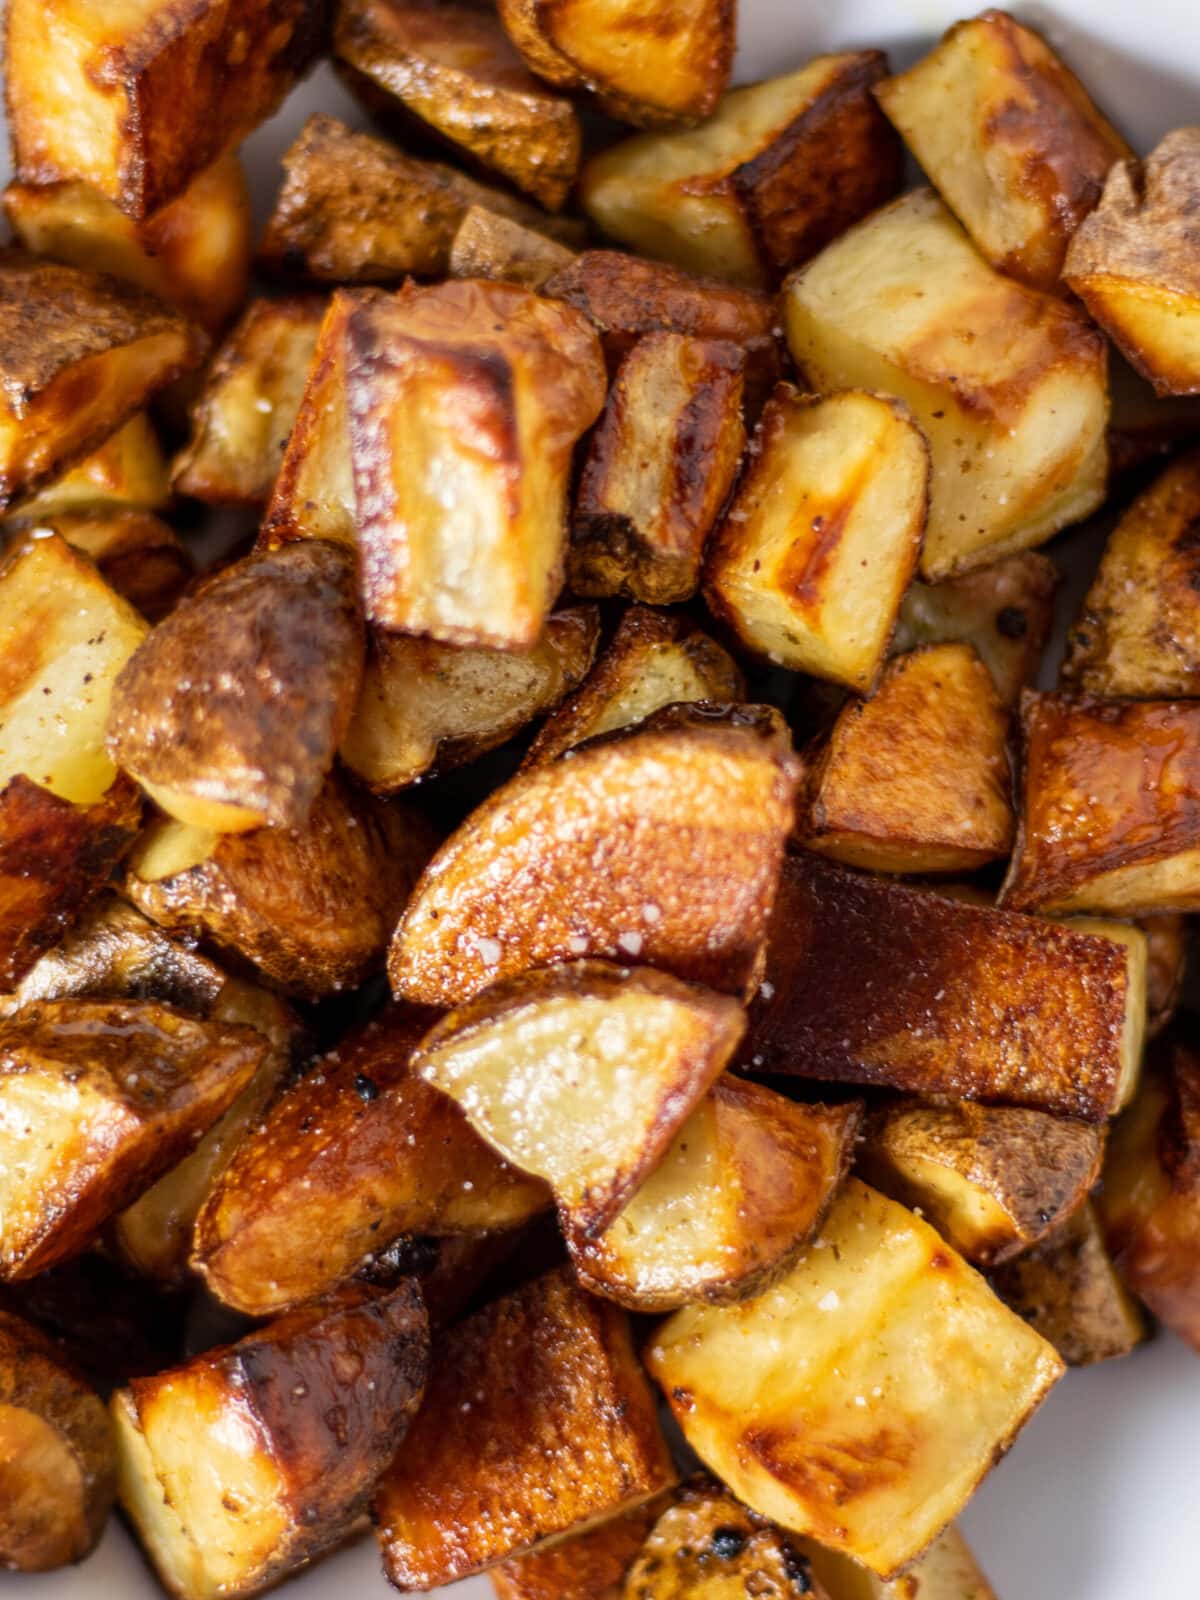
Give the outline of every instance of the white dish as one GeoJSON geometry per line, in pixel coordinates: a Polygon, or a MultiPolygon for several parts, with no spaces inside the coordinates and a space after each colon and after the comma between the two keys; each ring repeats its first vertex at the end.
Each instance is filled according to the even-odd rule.
{"type": "MultiPolygon", "coordinates": [[[[968,1509],[961,1523],[1002,1600],[1191,1600],[1200,1595],[1200,1510],[1196,1488],[1200,1457],[1200,1360],[1172,1337],[1162,1336],[1127,1359],[1067,1376],[968,1509]]],[[[1200,121],[1200,4],[1195,0],[1060,0],[1055,6],[1015,5],[1012,9],[1048,36],[1139,150],[1148,150],[1169,128],[1200,121]]],[[[780,72],[821,51],[863,45],[886,47],[897,65],[911,61],[946,26],[970,10],[949,0],[741,0],[739,78],[780,72]]],[[[99,1550],[81,1567],[40,1577],[0,1576],[2,1600],[151,1600],[161,1592],[121,1527],[113,1522],[99,1550]]],[[[269,206],[279,180],[278,157],[305,116],[318,107],[361,124],[361,113],[324,67],[246,147],[258,210],[269,206]]],[[[284,1587],[289,1600],[367,1600],[388,1595],[373,1540],[365,1540],[318,1565],[284,1587]]],[[[484,1577],[456,1586],[458,1600],[488,1600],[492,1588],[484,1577]]],[[[1071,549],[1086,565],[1087,534],[1072,536],[1071,549]]]]}

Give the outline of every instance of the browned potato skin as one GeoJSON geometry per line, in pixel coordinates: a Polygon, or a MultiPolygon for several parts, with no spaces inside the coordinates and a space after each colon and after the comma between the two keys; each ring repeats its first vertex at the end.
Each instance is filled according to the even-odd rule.
{"type": "Polygon", "coordinates": [[[497,1600],[620,1600],[622,1580],[659,1516],[671,1499],[665,1495],[616,1517],[609,1518],[593,1529],[553,1542],[547,1547],[493,1567],[489,1574],[497,1600]]]}
{"type": "Polygon", "coordinates": [[[1191,947],[1191,933],[1188,919],[1179,912],[1142,917],[1138,922],[1147,939],[1147,1039],[1154,1038],[1171,1022],[1178,1006],[1187,969],[1191,947]]]}
{"type": "Polygon", "coordinates": [[[580,1524],[623,1512],[672,1486],[677,1478],[658,1423],[649,1383],[637,1362],[626,1313],[583,1294],[564,1272],[555,1272],[490,1305],[444,1335],[422,1408],[401,1451],[382,1479],[373,1508],[388,1578],[398,1589],[430,1589],[531,1549],[543,1540],[580,1524]]]}
{"type": "Polygon", "coordinates": [[[94,561],[106,582],[154,624],[162,620],[174,608],[196,573],[190,552],[168,524],[150,512],[115,508],[65,512],[39,519],[40,525],[52,527],[71,545],[94,561]]]}
{"type": "Polygon", "coordinates": [[[485,278],[514,282],[539,291],[550,276],[568,266],[575,253],[565,245],[509,216],[502,215],[479,204],[473,204],[465,212],[454,236],[447,265],[450,276],[458,278],[485,278]]]}
{"type": "Polygon", "coordinates": [[[479,1138],[455,1103],[410,1071],[411,1055],[434,1019],[432,1013],[393,1009],[338,1046],[279,1100],[238,1152],[201,1212],[195,1231],[193,1261],[213,1294],[247,1315],[266,1316],[319,1295],[353,1274],[364,1260],[403,1236],[447,1236],[515,1226],[550,1205],[550,1194],[540,1182],[516,1172],[479,1138]]]}
{"type": "Polygon", "coordinates": [[[803,853],[786,859],[772,919],[764,987],[750,1006],[750,1025],[739,1059],[756,1071],[887,1086],[905,1092],[1015,1104],[1099,1123],[1116,1110],[1123,1087],[1122,1048],[1126,1003],[1126,949],[1114,941],[856,873],[803,853]]]}
{"type": "Polygon", "coordinates": [[[785,836],[791,826],[799,769],[779,714],[766,709],[668,707],[629,732],[595,741],[564,760],[525,770],[478,808],[436,854],[411,897],[393,938],[388,965],[394,994],[419,1004],[457,1005],[500,979],[577,956],[639,961],[725,992],[738,993],[755,984],[785,836]]]}
{"type": "Polygon", "coordinates": [[[600,422],[592,438],[575,506],[567,567],[568,585],[575,594],[600,597],[622,594],[655,606],[684,601],[696,593],[705,543],[733,485],[746,440],[742,416],[745,356],[731,343],[660,332],[642,337],[621,363],[600,422]]]}
{"type": "Polygon", "coordinates": [[[47,1571],[82,1559],[98,1541],[115,1495],[115,1462],[111,1429],[104,1406],[96,1394],[66,1365],[52,1343],[33,1326],[0,1309],[0,1568],[31,1572],[47,1571]]]}

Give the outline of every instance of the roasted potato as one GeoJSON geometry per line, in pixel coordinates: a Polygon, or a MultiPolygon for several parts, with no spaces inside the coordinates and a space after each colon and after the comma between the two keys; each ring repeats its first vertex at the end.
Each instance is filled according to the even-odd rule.
{"type": "Polygon", "coordinates": [[[1110,348],[1109,371],[1110,409],[1109,430],[1110,485],[1119,485],[1122,479],[1160,458],[1167,458],[1183,444],[1195,442],[1200,436],[1200,394],[1159,396],[1149,382],[1133,369],[1116,348],[1110,348]]]}
{"type": "Polygon", "coordinates": [[[1064,269],[1064,282],[1077,294],[1131,364],[1161,394],[1200,394],[1200,257],[1196,248],[1193,220],[1200,177],[1200,128],[1188,127],[1169,133],[1142,163],[1124,162],[1111,167],[1100,203],[1074,235],[1064,269]]]}
{"type": "Polygon", "coordinates": [[[516,283],[533,290],[539,290],[550,277],[570,264],[575,254],[570,248],[521,221],[474,203],[465,212],[452,240],[447,268],[451,277],[497,279],[516,283]]]}
{"type": "Polygon", "coordinates": [[[593,608],[577,607],[552,614],[539,641],[528,653],[464,648],[377,630],[371,634],[362,690],[353,719],[341,746],[342,760],[377,793],[390,794],[407,787],[426,774],[464,764],[503,743],[525,725],[552,708],[582,680],[592,663],[600,625],[593,608]]]}
{"type": "Polygon", "coordinates": [[[1140,918],[1138,924],[1145,934],[1147,943],[1147,1037],[1152,1038],[1162,1031],[1173,1018],[1183,989],[1191,949],[1191,933],[1188,919],[1178,912],[1140,918]]]}
{"type": "Polygon", "coordinates": [[[916,568],[929,504],[930,456],[922,433],[904,406],[883,396],[851,391],[820,399],[780,384],[763,413],[752,444],[749,465],[708,551],[704,589],[711,609],[730,624],[745,644],[780,665],[865,690],[873,683],[882,662],[904,593],[916,568]]]}
{"type": "Polygon", "coordinates": [[[47,1571],[84,1558],[98,1541],[115,1497],[116,1465],[112,1431],[102,1400],[63,1361],[52,1343],[34,1327],[0,1309],[0,1568],[30,1572],[47,1571]]]}
{"type": "Polygon", "coordinates": [[[920,571],[927,580],[939,580],[1035,545],[1096,509],[1107,491],[1105,344],[1077,305],[1006,279],[986,264],[942,202],[928,189],[918,189],[870,216],[791,276],[785,298],[785,317],[791,352],[812,386],[824,393],[854,386],[886,392],[907,403],[929,440],[932,458],[931,499],[920,571]]]}
{"type": "Polygon", "coordinates": [[[430,1589],[531,1549],[547,1539],[631,1509],[673,1485],[677,1477],[657,1420],[652,1391],[637,1361],[626,1312],[588,1297],[560,1271],[535,1280],[444,1333],[422,1410],[381,1483],[373,1508],[388,1578],[400,1589],[430,1589]]]}
{"type": "Polygon", "coordinates": [[[409,1069],[412,1054],[433,1020],[433,1014],[395,1009],[341,1043],[278,1100],[234,1156],[201,1212],[195,1232],[194,1263],[217,1298],[251,1316],[269,1315],[327,1292],[397,1239],[479,1233],[513,1227],[550,1205],[549,1190],[504,1163],[472,1130],[461,1110],[409,1069]]]}
{"type": "Polygon", "coordinates": [[[665,709],[632,731],[603,738],[559,760],[526,770],[494,793],[437,852],[412,896],[394,934],[388,965],[394,994],[420,1004],[459,1005],[498,979],[580,956],[636,960],[726,992],[741,993],[756,984],[783,848],[792,820],[798,769],[781,718],[763,708],[675,708],[665,709]]]}
{"type": "Polygon", "coordinates": [[[634,249],[687,270],[753,288],[766,288],[898,191],[903,157],[900,143],[870,94],[888,69],[882,51],[866,50],[818,57],[797,71],[728,93],[712,117],[694,130],[642,134],[610,148],[587,162],[579,185],[582,206],[603,233],[634,249]]]}
{"type": "Polygon", "coordinates": [[[892,873],[967,872],[1010,853],[1013,825],[1007,745],[1008,717],[989,672],[972,646],[960,642],[926,646],[891,660],[870,699],[850,702],[840,714],[829,739],[810,773],[807,808],[799,827],[805,847],[854,866],[892,873]]]}
{"type": "Polygon", "coordinates": [[[929,1225],[853,1178],[848,1181],[824,1222],[821,1237],[767,1293],[736,1306],[681,1309],[656,1330],[645,1356],[690,1446],[745,1504],[790,1530],[811,1536],[889,1578],[923,1552],[956,1513],[1065,1369],[1052,1347],[1002,1304],[929,1225]]]}
{"type": "Polygon", "coordinates": [[[118,1447],[119,1496],[166,1590],[180,1600],[226,1600],[257,1593],[343,1539],[367,1503],[373,1485],[402,1438],[420,1403],[428,1370],[428,1323],[418,1288],[409,1281],[380,1298],[359,1287],[299,1309],[231,1345],[211,1350],[164,1374],[132,1380],[110,1403],[118,1447]]]}
{"type": "Polygon", "coordinates": [[[115,508],[59,513],[38,520],[40,529],[52,528],[76,550],[89,558],[115,593],[126,600],[151,623],[158,623],[173,609],[194,579],[195,567],[188,548],[168,524],[152,513],[115,508]]]}
{"type": "Polygon", "coordinates": [[[258,551],[215,574],[193,592],[147,638],[123,668],[113,688],[107,727],[109,755],[174,819],[192,828],[235,833],[267,824],[285,828],[304,828],[353,714],[362,674],[364,643],[353,553],[331,543],[307,539],[275,551],[258,551]]]}
{"type": "Polygon", "coordinates": [[[875,86],[875,96],[927,174],[967,230],[977,248],[997,269],[1039,289],[1055,289],[1072,234],[1099,201],[1108,170],[1133,152],[1097,108],[1078,79],[1040,36],[1005,12],[991,8],[975,18],[955,24],[932,52],[912,68],[875,86]]]}
{"type": "Polygon", "coordinates": [[[553,1541],[546,1547],[491,1568],[489,1575],[497,1600],[621,1600],[623,1579],[671,1496],[663,1495],[620,1515],[610,1517],[589,1530],[553,1541]]]}
{"type": "Polygon", "coordinates": [[[659,331],[639,340],[620,364],[600,423],[593,434],[575,505],[567,567],[568,585],[575,594],[602,597],[621,593],[650,604],[667,605],[690,598],[697,590],[704,546],[733,486],[745,442],[743,419],[744,355],[731,343],[659,331]]]}
{"type": "Polygon", "coordinates": [[[122,510],[159,511],[168,506],[171,496],[168,472],[160,441],[146,413],[138,412],[92,453],[29,499],[23,500],[18,511],[5,520],[5,528],[31,528],[64,513],[122,510]]]}
{"type": "Polygon", "coordinates": [[[750,1008],[750,1026],[740,1058],[755,1071],[884,1086],[907,1092],[1026,1106],[1091,1122],[1101,1122],[1124,1105],[1136,1086],[1145,1024],[1146,937],[1137,929],[1120,922],[1090,922],[1070,928],[852,872],[814,856],[800,854],[786,859],[772,918],[764,982],[750,1008]]]}
{"type": "Polygon", "coordinates": [[[962,1536],[952,1524],[901,1576],[886,1582],[853,1561],[808,1538],[798,1541],[800,1551],[808,1557],[813,1575],[830,1600],[993,1600],[999,1600],[962,1536]]]}
{"type": "Polygon", "coordinates": [[[93,6],[85,0],[12,0],[6,11],[6,105],[16,179],[24,184],[87,182],[132,218],[145,219],[182,194],[198,175],[272,113],[309,64],[321,41],[325,9],[319,0],[246,0],[234,8],[222,0],[168,0],[131,0],[119,6],[93,6]]]}

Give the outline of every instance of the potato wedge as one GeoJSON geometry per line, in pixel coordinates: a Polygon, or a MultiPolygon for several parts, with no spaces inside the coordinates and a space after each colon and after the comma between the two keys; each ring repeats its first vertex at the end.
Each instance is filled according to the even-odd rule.
{"type": "Polygon", "coordinates": [[[64,1361],[52,1343],[33,1326],[0,1309],[0,1568],[29,1572],[47,1571],[82,1559],[98,1541],[115,1497],[116,1467],[112,1430],[102,1401],[64,1361]]]}
{"type": "Polygon", "coordinates": [[[726,992],[740,993],[755,985],[799,770],[779,714],[764,708],[675,708],[666,709],[630,732],[597,741],[563,759],[527,770],[496,791],[437,852],[409,901],[392,941],[388,969],[394,994],[419,1004],[457,1005],[499,979],[581,956],[636,960],[726,992]]]}
{"type": "Polygon", "coordinates": [[[378,794],[392,794],[414,783],[423,776],[465,764],[508,740],[529,722],[552,708],[583,679],[592,663],[600,624],[593,608],[575,607],[551,615],[541,638],[528,653],[464,648],[377,630],[371,634],[362,692],[341,748],[342,761],[378,794]]]}
{"type": "Polygon", "coordinates": [[[185,599],[136,651],[114,684],[106,743],[113,760],[133,777],[170,816],[190,827],[237,833],[266,824],[288,828],[305,827],[352,715],[361,679],[364,645],[353,555],[340,546],[309,539],[276,551],[258,551],[217,573],[185,599]]]}
{"type": "Polygon", "coordinates": [[[493,1567],[489,1574],[497,1600],[620,1600],[622,1581],[670,1497],[666,1494],[607,1520],[582,1533],[562,1537],[541,1549],[493,1567]]]}
{"type": "Polygon", "coordinates": [[[921,565],[922,577],[937,581],[1044,542],[1059,529],[1088,515],[1105,497],[1107,401],[1104,342],[1077,306],[1000,276],[976,253],[960,226],[932,191],[920,188],[857,225],[789,279],[784,308],[789,344],[810,385],[824,393],[858,385],[895,395],[910,407],[931,445],[932,464],[930,509],[921,565]]]}
{"type": "Polygon", "coordinates": [[[876,98],[981,253],[998,269],[1038,289],[1055,289],[1072,234],[1098,203],[1110,168],[1133,154],[1128,145],[1096,107],[1082,84],[1040,35],[1005,12],[993,9],[952,26],[932,52],[910,69],[875,86],[876,98]]]}
{"type": "Polygon", "coordinates": [[[358,1287],[297,1310],[229,1346],[219,1347],[155,1377],[137,1379],[113,1397],[111,1411],[117,1438],[120,1500],[167,1591],[182,1600],[229,1600],[258,1592],[340,1541],[365,1509],[373,1485],[416,1413],[426,1382],[429,1360],[428,1322],[419,1291],[410,1281],[380,1298],[358,1287]]]}
{"type": "Polygon", "coordinates": [[[198,1216],[193,1259],[212,1294],[247,1315],[268,1316],[324,1293],[351,1275],[368,1259],[404,1236],[441,1237],[511,1228],[550,1206],[550,1195],[543,1185],[508,1166],[474,1132],[462,1112],[410,1069],[411,1056],[433,1020],[430,1013],[395,1009],[343,1041],[279,1099],[235,1155],[198,1216]]]}
{"type": "Polygon", "coordinates": [[[447,267],[450,277],[496,279],[512,282],[538,291],[550,277],[570,264],[575,253],[563,244],[521,221],[474,203],[465,212],[453,238],[447,267]]]}
{"type": "Polygon", "coordinates": [[[1099,1123],[1125,1105],[1136,1087],[1145,1022],[1145,935],[1125,923],[1089,921],[1079,926],[1063,926],[853,872],[809,854],[786,859],[772,918],[764,982],[750,1009],[750,1027],[739,1059],[758,1071],[888,1087],[907,1092],[1022,1106],[1099,1123]]]}
{"type": "Polygon", "coordinates": [[[930,459],[926,442],[906,407],[885,397],[851,390],[821,400],[780,384],[763,412],[737,492],[715,535],[706,561],[705,594],[711,609],[730,624],[745,644],[779,664],[866,691],[878,674],[905,590],[916,568],[929,505],[930,459]]]}
{"type": "Polygon", "coordinates": [[[159,512],[169,504],[171,493],[166,462],[157,434],[146,412],[138,412],[92,453],[29,499],[23,500],[18,511],[5,519],[5,528],[31,528],[64,513],[127,509],[159,512]]]}
{"type": "Polygon", "coordinates": [[[746,1505],[793,1531],[810,1535],[888,1578],[923,1551],[955,1515],[1065,1369],[1052,1347],[1003,1305],[927,1223],[853,1178],[846,1184],[822,1226],[822,1238],[765,1295],[732,1307],[687,1307],[659,1326],[645,1355],[691,1447],[746,1505]]]}
{"type": "Polygon", "coordinates": [[[568,585],[575,594],[600,597],[621,594],[651,604],[665,605],[689,599],[698,588],[703,548],[733,485],[745,442],[743,419],[744,355],[732,344],[659,331],[641,338],[621,363],[599,425],[593,434],[575,505],[567,564],[568,585]]]}
{"type": "Polygon", "coordinates": [[[80,180],[91,185],[131,217],[144,219],[181,195],[201,172],[270,116],[315,56],[324,27],[324,7],[316,0],[245,0],[235,8],[221,0],[163,5],[160,0],[131,0],[117,7],[92,5],[86,0],[16,0],[7,8],[5,41],[7,114],[17,180],[40,185],[80,180]]]}
{"type": "Polygon", "coordinates": [[[634,1508],[675,1484],[676,1474],[658,1423],[651,1388],[636,1359],[627,1313],[584,1295],[562,1271],[535,1280],[444,1333],[422,1410],[380,1485],[373,1509],[388,1578],[400,1589],[430,1589],[531,1549],[544,1540],[634,1508]]]}
{"type": "Polygon", "coordinates": [[[1009,720],[990,673],[972,646],[960,642],[926,646],[891,660],[871,698],[847,704],[810,775],[808,807],[799,829],[805,847],[851,865],[888,873],[940,873],[972,870],[1010,853],[1014,828],[1007,740],[1009,720]]]}
{"type": "Polygon", "coordinates": [[[587,162],[579,184],[582,206],[603,233],[638,252],[695,273],[753,288],[766,288],[894,194],[899,187],[903,159],[902,146],[873,99],[871,89],[888,71],[881,51],[867,50],[817,57],[795,72],[733,90],[699,129],[641,134],[607,149],[587,162]]]}
{"type": "Polygon", "coordinates": [[[39,519],[40,529],[52,528],[76,550],[94,562],[102,578],[151,623],[157,623],[172,611],[195,577],[195,565],[186,545],[166,522],[148,512],[103,507],[96,510],[58,513],[39,519]]]}
{"type": "Polygon", "coordinates": [[[608,1227],[591,1238],[571,1212],[561,1218],[575,1274],[584,1288],[638,1311],[669,1311],[694,1302],[730,1303],[760,1292],[789,1265],[817,1227],[849,1165],[861,1119],[860,1103],[826,1106],[793,1103],[763,1086],[724,1074],[679,1129],[660,1162],[608,1227]]]}
{"type": "Polygon", "coordinates": [[[855,1562],[809,1539],[798,1540],[799,1549],[808,1557],[814,1577],[823,1586],[829,1600],[918,1600],[999,1600],[962,1535],[951,1524],[901,1576],[886,1582],[855,1562]]]}

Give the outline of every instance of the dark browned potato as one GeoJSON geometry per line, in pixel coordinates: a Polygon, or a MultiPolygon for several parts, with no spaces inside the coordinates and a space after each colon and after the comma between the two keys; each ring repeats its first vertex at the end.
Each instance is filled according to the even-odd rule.
{"type": "Polygon", "coordinates": [[[1139,918],[1138,925],[1147,937],[1147,1038],[1153,1038],[1171,1022],[1179,1003],[1187,970],[1192,941],[1190,919],[1179,913],[1166,913],[1139,918]]]}
{"type": "Polygon", "coordinates": [[[419,1291],[410,1279],[382,1297],[357,1286],[293,1312],[231,1345],[217,1348],[157,1376],[137,1379],[111,1399],[111,1412],[116,1429],[120,1503],[133,1523],[166,1590],[180,1600],[231,1600],[259,1592],[342,1540],[365,1509],[374,1483],[402,1439],[424,1393],[429,1361],[428,1321],[419,1291]]]}
{"type": "Polygon", "coordinates": [[[665,1494],[630,1511],[606,1519],[590,1530],[556,1540],[543,1548],[493,1567],[488,1574],[498,1600],[620,1600],[622,1580],[670,1497],[665,1494]]]}
{"type": "Polygon", "coordinates": [[[452,1328],[442,1336],[423,1408],[379,1487],[373,1509],[388,1578],[400,1589],[430,1589],[529,1550],[548,1538],[634,1508],[672,1486],[677,1477],[658,1423],[651,1388],[638,1363],[626,1312],[583,1294],[562,1271],[539,1278],[452,1328]]]}
{"type": "Polygon", "coordinates": [[[22,500],[20,508],[4,519],[4,529],[31,528],[57,515],[78,512],[96,513],[102,510],[162,511],[170,502],[171,492],[166,461],[155,429],[146,412],[138,412],[94,451],[32,497],[22,500]]]}
{"type": "Polygon", "coordinates": [[[534,290],[540,289],[547,279],[570,264],[575,254],[570,248],[523,222],[474,203],[465,212],[452,241],[447,269],[451,277],[497,279],[513,282],[534,290]]]}
{"type": "Polygon", "coordinates": [[[38,518],[39,528],[51,527],[73,547],[94,562],[102,578],[152,623],[160,622],[175,606],[195,576],[195,565],[185,544],[167,523],[149,512],[113,507],[52,513],[38,518]]]}

